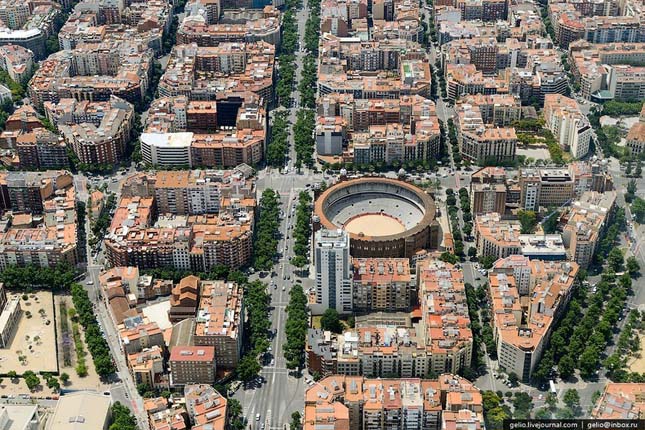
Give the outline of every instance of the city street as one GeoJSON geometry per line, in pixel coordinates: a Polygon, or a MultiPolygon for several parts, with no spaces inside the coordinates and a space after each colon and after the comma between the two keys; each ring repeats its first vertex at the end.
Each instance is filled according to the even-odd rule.
{"type": "MultiPolygon", "coordinates": [[[[304,379],[293,375],[286,367],[286,361],[282,351],[285,340],[285,325],[287,316],[285,309],[289,302],[289,292],[296,279],[301,279],[304,290],[313,287],[313,280],[309,278],[299,278],[294,272],[294,267],[289,262],[293,254],[294,243],[292,229],[295,222],[295,209],[299,192],[305,190],[307,185],[323,181],[323,176],[305,168],[298,172],[292,168],[285,175],[278,169],[268,168],[259,172],[257,182],[258,200],[265,189],[270,188],[279,193],[284,216],[280,224],[281,238],[278,246],[280,262],[274,266],[272,274],[262,279],[268,286],[271,296],[270,317],[272,324],[273,335],[270,341],[270,351],[261,373],[262,382],[246,388],[241,386],[234,397],[240,401],[251,429],[282,429],[289,423],[291,414],[295,411],[303,412],[304,407],[304,379]]],[[[292,126],[296,123],[300,95],[297,88],[300,81],[304,54],[297,50],[295,63],[297,68],[291,105],[288,117],[289,122],[292,126]]],[[[304,31],[309,10],[306,0],[302,9],[296,14],[300,47],[304,47],[304,31]]],[[[296,159],[293,129],[291,129],[288,140],[289,145],[288,162],[285,167],[293,167],[296,159]]],[[[251,279],[257,279],[255,274],[251,279]]]]}
{"type": "MultiPolygon", "coordinates": [[[[99,325],[104,331],[113,358],[117,368],[117,377],[120,382],[112,385],[110,389],[113,401],[118,401],[130,408],[136,417],[140,428],[148,428],[148,419],[143,407],[143,400],[137,392],[136,387],[127,365],[125,356],[121,347],[116,328],[111,319],[100,291],[99,275],[103,267],[104,258],[102,249],[94,258],[93,250],[86,243],[87,267],[87,273],[82,282],[94,307],[99,325]]],[[[89,195],[87,191],[87,183],[97,186],[103,183],[107,184],[108,191],[117,194],[118,199],[120,186],[124,179],[136,171],[132,165],[125,175],[115,174],[116,181],[111,181],[107,175],[104,180],[97,177],[89,178],[79,173],[74,176],[75,187],[78,191],[78,200],[88,203],[89,195]]],[[[86,224],[85,229],[88,235],[91,230],[89,217],[86,217],[86,224]]]]}

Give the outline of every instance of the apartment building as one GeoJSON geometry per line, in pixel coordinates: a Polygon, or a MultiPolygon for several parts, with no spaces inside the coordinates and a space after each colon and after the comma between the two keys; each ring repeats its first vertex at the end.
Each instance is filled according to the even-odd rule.
{"type": "Polygon", "coordinates": [[[471,365],[472,351],[472,333],[467,309],[463,273],[452,265],[436,260],[426,260],[417,263],[417,279],[421,308],[421,321],[423,329],[422,337],[431,359],[429,370],[437,374],[445,372],[455,373],[471,365]]]}
{"type": "Polygon", "coordinates": [[[644,29],[639,15],[630,16],[617,14],[612,16],[583,16],[572,3],[554,3],[549,5],[549,15],[554,28],[557,43],[565,49],[573,42],[582,39],[592,43],[602,44],[620,42],[626,42],[631,43],[644,41],[644,29]]]}
{"type": "Polygon", "coordinates": [[[195,330],[193,339],[196,346],[212,346],[216,349],[215,360],[218,368],[235,368],[239,361],[242,349],[244,317],[243,292],[242,287],[233,282],[215,281],[201,281],[199,303],[197,310],[195,322],[195,330]]]}
{"type": "Polygon", "coordinates": [[[112,95],[116,96],[134,105],[141,103],[146,93],[153,59],[153,52],[148,45],[133,39],[103,42],[94,44],[84,44],[72,50],[64,50],[51,55],[43,62],[30,81],[28,90],[30,99],[37,109],[42,109],[45,102],[58,103],[61,99],[72,98],[77,100],[108,101],[112,95]]]}
{"type": "Polygon", "coordinates": [[[595,404],[591,413],[591,417],[595,419],[608,419],[631,420],[641,419],[645,411],[645,403],[643,395],[645,394],[645,384],[641,383],[614,383],[610,382],[605,385],[603,392],[595,404]]]}
{"type": "Polygon", "coordinates": [[[507,192],[506,185],[502,183],[477,183],[471,182],[470,191],[470,202],[473,215],[478,215],[490,213],[497,213],[501,215],[505,214],[506,206],[507,192]]]}
{"type": "Polygon", "coordinates": [[[373,430],[382,430],[390,428],[421,429],[435,430],[453,428],[476,428],[480,428],[483,421],[482,397],[478,389],[465,379],[449,374],[441,374],[436,380],[414,378],[398,379],[374,379],[337,375],[328,376],[306,390],[303,423],[303,430],[313,430],[322,425],[331,430],[338,430],[359,428],[373,430]]]}
{"type": "Polygon", "coordinates": [[[519,222],[509,221],[502,222],[501,215],[496,212],[492,212],[481,215],[475,217],[475,245],[480,256],[491,256],[497,259],[508,257],[509,255],[520,254],[522,250],[522,245],[520,241],[521,227],[519,222]]]}
{"type": "Polygon", "coordinates": [[[23,133],[27,133],[39,128],[44,128],[44,127],[35,109],[30,105],[24,105],[17,108],[7,119],[5,123],[5,129],[0,136],[3,147],[12,148],[15,141],[18,136],[23,133]]]}
{"type": "Polygon", "coordinates": [[[130,140],[134,123],[134,108],[131,104],[115,96],[110,96],[109,101],[101,102],[77,101],[71,98],[62,99],[57,103],[45,102],[44,107],[47,118],[59,129],[67,144],[77,156],[80,162],[91,165],[104,164],[114,164],[120,162],[125,153],[126,147],[130,140]]]}
{"type": "Polygon", "coordinates": [[[184,388],[184,397],[186,400],[186,407],[192,428],[201,428],[206,429],[210,427],[214,430],[224,430],[227,422],[227,399],[214,389],[211,385],[186,385],[184,388]]]}
{"type": "Polygon", "coordinates": [[[177,44],[188,44],[195,43],[199,46],[214,46],[220,43],[234,42],[238,43],[263,41],[276,46],[280,44],[281,14],[279,10],[270,5],[265,6],[264,9],[248,9],[224,10],[221,17],[214,15],[219,13],[219,2],[213,2],[195,1],[185,7],[189,12],[179,26],[177,34],[177,44]]]}
{"type": "Polygon", "coordinates": [[[535,278],[531,278],[531,269],[530,260],[527,256],[517,255],[512,255],[502,259],[497,260],[489,271],[490,277],[494,274],[504,274],[508,277],[512,277],[515,282],[515,286],[521,296],[528,296],[530,295],[535,283],[535,278]]]}
{"type": "Polygon", "coordinates": [[[586,116],[582,114],[579,109],[576,101],[570,98],[557,94],[549,94],[545,95],[544,110],[545,125],[553,134],[563,149],[571,153],[574,158],[581,158],[587,155],[589,151],[589,145],[593,131],[586,116]]]}
{"type": "Polygon", "coordinates": [[[531,169],[521,169],[519,177],[519,185],[521,190],[520,203],[520,207],[527,210],[537,210],[541,207],[560,207],[570,202],[575,197],[575,181],[568,169],[558,168],[535,168],[531,169]]]}
{"type": "Polygon", "coordinates": [[[73,190],[73,177],[68,171],[60,170],[50,170],[41,172],[7,172],[1,185],[3,196],[5,194],[4,209],[10,209],[14,212],[20,213],[43,214],[45,209],[45,202],[53,199],[59,194],[65,195],[68,190],[73,190]]]}
{"type": "Polygon", "coordinates": [[[164,355],[162,347],[155,345],[149,348],[144,348],[142,351],[127,355],[127,362],[134,379],[135,385],[144,384],[154,389],[168,389],[169,385],[164,366],[164,355]]]}
{"type": "Polygon", "coordinates": [[[183,405],[168,405],[168,401],[163,397],[144,399],[144,408],[147,414],[151,430],[184,430],[188,428],[189,420],[188,414],[183,405]]]}
{"type": "MultiPolygon", "coordinates": [[[[159,219],[155,218],[154,197],[123,197],[116,211],[106,238],[107,258],[112,266],[136,266],[140,268],[171,266],[179,269],[200,271],[209,270],[220,263],[232,267],[240,267],[247,264],[251,256],[254,198],[239,198],[232,194],[225,194],[220,201],[221,210],[218,215],[197,215],[186,217],[163,217],[159,219]]],[[[127,186],[128,190],[136,188],[151,194],[153,193],[147,185],[136,185],[139,180],[148,184],[150,180],[136,177],[133,184],[127,186]]],[[[162,204],[176,210],[176,205],[165,199],[162,204]]],[[[199,205],[199,201],[195,203],[194,207],[199,205]]]]}
{"type": "Polygon", "coordinates": [[[352,276],[352,270],[350,253],[350,241],[349,234],[343,230],[329,230],[321,229],[316,232],[314,243],[314,260],[316,279],[316,301],[310,305],[312,313],[321,314],[329,308],[335,309],[341,314],[351,313],[353,309],[352,276]]]}
{"type": "Polygon", "coordinates": [[[6,296],[6,292],[3,284],[0,282],[0,348],[8,348],[14,335],[14,331],[19,323],[22,313],[20,302],[20,297],[17,296],[8,301],[6,296]]]}
{"type": "Polygon", "coordinates": [[[508,94],[494,94],[490,95],[478,94],[474,95],[467,95],[459,99],[458,104],[468,104],[472,106],[477,106],[481,115],[483,123],[493,125],[499,127],[508,127],[515,121],[522,119],[522,105],[519,97],[508,94]]]}
{"type": "MultiPolygon", "coordinates": [[[[645,98],[645,67],[641,66],[640,67],[629,65],[614,65],[609,67],[608,84],[608,90],[614,100],[624,101],[641,100],[645,98]]],[[[643,38],[645,41],[645,28],[643,31],[644,35],[643,38]]]]}
{"type": "Polygon", "coordinates": [[[502,128],[494,127],[484,124],[479,106],[466,104],[462,104],[456,107],[457,113],[457,119],[456,123],[457,131],[457,138],[461,154],[465,158],[476,164],[485,164],[488,162],[494,162],[498,163],[515,159],[517,137],[514,128],[502,128]]]}
{"type": "Polygon", "coordinates": [[[0,21],[4,24],[0,34],[0,46],[13,46],[17,45],[27,50],[31,50],[36,61],[46,57],[46,48],[45,43],[48,37],[54,33],[54,22],[62,12],[59,4],[52,2],[21,2],[14,0],[5,0],[0,5],[0,21]]]}
{"type": "Polygon", "coordinates": [[[571,259],[581,267],[586,269],[591,263],[599,243],[600,237],[610,222],[615,208],[616,192],[612,191],[601,193],[591,191],[583,193],[579,200],[574,201],[569,209],[562,217],[566,223],[563,230],[563,241],[571,259]]]}
{"type": "Polygon", "coordinates": [[[165,345],[162,332],[156,322],[149,321],[147,317],[140,316],[125,318],[123,322],[116,327],[119,333],[119,338],[126,355],[138,353],[147,348],[151,348],[158,345],[161,349],[165,345]]]}
{"type": "Polygon", "coordinates": [[[67,151],[67,146],[64,140],[57,135],[46,129],[42,128],[37,128],[32,131],[24,133],[20,133],[16,139],[15,148],[16,153],[19,159],[19,164],[21,169],[30,170],[53,169],[64,169],[69,167],[69,161],[67,151]]]}
{"type": "Polygon", "coordinates": [[[191,100],[183,94],[175,98],[165,97],[155,100],[152,105],[145,127],[145,132],[142,136],[142,153],[145,163],[161,167],[176,166],[220,167],[233,167],[243,163],[251,165],[256,164],[262,160],[265,150],[267,122],[264,101],[258,94],[246,90],[216,95],[216,100],[207,101],[191,100]]]}
{"type": "Polygon", "coordinates": [[[410,270],[409,260],[405,258],[353,258],[352,262],[353,276],[352,282],[353,294],[353,306],[355,312],[402,311],[410,311],[417,299],[416,286],[410,270]]]}
{"type": "Polygon", "coordinates": [[[519,376],[522,381],[530,381],[531,374],[540,360],[554,326],[565,309],[573,293],[573,287],[579,266],[572,262],[547,262],[539,260],[524,260],[530,272],[529,281],[532,287],[528,295],[520,295],[515,277],[506,273],[494,272],[489,275],[489,294],[492,302],[494,337],[497,344],[500,367],[519,376]]]}
{"type": "Polygon", "coordinates": [[[19,45],[8,44],[10,45],[0,45],[0,68],[6,71],[10,78],[16,82],[21,84],[26,83],[31,76],[34,68],[34,55],[32,51],[19,45]]]}
{"type": "Polygon", "coordinates": [[[206,171],[186,171],[180,172],[160,171],[155,175],[154,188],[155,201],[159,212],[180,215],[197,215],[209,213],[219,213],[221,196],[220,191],[220,184],[206,171]]]}
{"type": "Polygon", "coordinates": [[[0,234],[0,268],[14,265],[21,266],[34,265],[38,267],[53,267],[64,262],[74,266],[78,263],[75,200],[75,191],[68,179],[67,172],[47,172],[10,172],[6,177],[6,185],[2,184],[5,208],[14,210],[13,219],[4,221],[5,226],[0,234]],[[18,214],[25,211],[29,213],[18,214]]]}
{"type": "Polygon", "coordinates": [[[189,384],[206,384],[210,385],[214,383],[216,367],[215,360],[215,348],[212,346],[176,346],[171,349],[169,361],[170,373],[170,383],[172,387],[183,386],[189,384]]]}
{"type": "Polygon", "coordinates": [[[318,330],[308,330],[308,344],[306,349],[310,371],[319,371],[324,374],[336,373],[355,376],[362,375],[370,377],[384,377],[388,375],[394,375],[405,378],[414,377],[421,377],[427,374],[432,363],[431,352],[426,348],[422,334],[412,327],[403,327],[389,324],[374,326],[362,326],[354,330],[347,331],[340,335],[336,335],[318,330]]]}
{"type": "Polygon", "coordinates": [[[638,65],[645,61],[645,43],[641,42],[628,43],[624,42],[596,44],[592,44],[587,41],[581,40],[571,44],[570,49],[571,71],[576,83],[580,85],[582,96],[588,100],[604,100],[608,98],[629,99],[639,95],[642,90],[643,82],[642,72],[638,67],[632,68],[624,66],[629,65],[638,65]]]}
{"type": "Polygon", "coordinates": [[[532,260],[553,261],[560,261],[567,260],[568,256],[560,234],[539,234],[523,234],[519,236],[519,240],[521,249],[521,254],[532,260]]]}
{"type": "Polygon", "coordinates": [[[249,91],[257,94],[267,104],[271,104],[273,93],[273,85],[275,46],[262,41],[251,43],[221,43],[216,46],[199,46],[195,43],[174,46],[168,66],[159,83],[159,93],[161,97],[169,97],[186,96],[192,100],[214,100],[219,92],[218,88],[227,88],[229,92],[237,93],[249,91]]]}

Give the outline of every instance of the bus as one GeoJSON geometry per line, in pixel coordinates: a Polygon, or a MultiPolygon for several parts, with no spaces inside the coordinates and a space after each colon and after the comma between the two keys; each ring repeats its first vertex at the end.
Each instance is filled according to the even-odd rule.
{"type": "Polygon", "coordinates": [[[549,385],[550,389],[549,391],[555,395],[557,395],[557,392],[555,384],[553,380],[549,380],[549,385]]]}

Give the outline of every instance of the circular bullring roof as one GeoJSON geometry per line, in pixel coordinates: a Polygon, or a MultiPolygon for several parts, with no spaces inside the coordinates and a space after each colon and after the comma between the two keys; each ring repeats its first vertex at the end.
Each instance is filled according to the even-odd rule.
{"type": "Polygon", "coordinates": [[[415,234],[428,226],[435,218],[435,204],[432,198],[422,190],[408,183],[392,179],[368,177],[341,182],[329,188],[315,202],[315,213],[319,217],[322,226],[327,229],[336,229],[341,228],[349,232],[351,237],[366,240],[384,241],[400,239],[415,234]]]}

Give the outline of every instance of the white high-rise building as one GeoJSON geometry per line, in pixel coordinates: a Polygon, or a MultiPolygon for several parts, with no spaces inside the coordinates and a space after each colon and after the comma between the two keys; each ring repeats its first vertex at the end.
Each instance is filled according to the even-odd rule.
{"type": "Polygon", "coordinates": [[[315,233],[315,252],[314,259],[316,275],[316,303],[310,307],[313,314],[321,314],[329,308],[334,308],[341,314],[351,313],[353,305],[352,300],[352,285],[351,281],[352,275],[350,251],[350,241],[349,234],[342,230],[328,230],[322,229],[315,233]]]}
{"type": "Polygon", "coordinates": [[[579,109],[575,100],[558,94],[547,94],[545,97],[545,103],[544,114],[546,127],[552,132],[562,148],[569,151],[574,158],[581,158],[586,156],[589,151],[589,147],[592,131],[591,126],[586,118],[579,109]]]}

